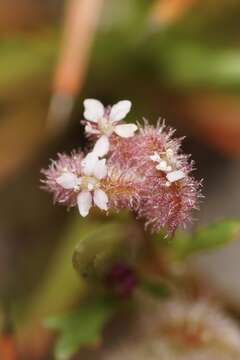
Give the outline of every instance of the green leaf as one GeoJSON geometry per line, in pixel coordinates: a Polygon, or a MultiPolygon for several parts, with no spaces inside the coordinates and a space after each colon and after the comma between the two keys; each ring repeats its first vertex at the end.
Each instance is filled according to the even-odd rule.
{"type": "Polygon", "coordinates": [[[170,294],[170,290],[167,285],[163,282],[151,279],[152,280],[147,279],[143,279],[140,285],[142,289],[143,290],[147,292],[153,296],[157,298],[165,298],[169,296],[170,294]]]}
{"type": "Polygon", "coordinates": [[[233,240],[240,231],[240,220],[226,220],[219,222],[215,223],[203,228],[201,228],[195,233],[194,237],[193,250],[203,250],[220,246],[224,245],[229,242],[233,240]]]}
{"type": "Polygon", "coordinates": [[[204,251],[216,248],[224,245],[233,240],[240,231],[240,220],[235,219],[225,220],[208,225],[199,229],[192,235],[182,232],[177,232],[172,244],[173,247],[177,255],[181,257],[184,257],[200,251],[204,251]]]}
{"type": "Polygon", "coordinates": [[[173,251],[173,255],[177,257],[177,258],[181,258],[187,255],[188,255],[189,250],[191,249],[193,245],[192,244],[194,241],[194,236],[191,234],[184,231],[178,230],[175,234],[173,239],[171,243],[169,243],[171,250],[173,251]]]}
{"type": "Polygon", "coordinates": [[[104,327],[108,321],[113,315],[118,308],[118,303],[115,299],[109,298],[98,298],[82,305],[79,309],[60,316],[47,319],[45,325],[51,329],[60,330],[61,332],[56,344],[55,351],[55,358],[58,360],[63,360],[68,359],[83,346],[94,346],[101,341],[102,332],[104,327]]]}

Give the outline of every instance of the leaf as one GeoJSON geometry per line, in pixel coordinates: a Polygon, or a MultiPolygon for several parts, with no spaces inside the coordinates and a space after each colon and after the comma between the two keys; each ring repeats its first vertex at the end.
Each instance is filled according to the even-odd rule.
{"type": "Polygon", "coordinates": [[[61,332],[55,348],[55,358],[58,360],[63,360],[68,359],[83,346],[94,346],[100,342],[103,329],[107,322],[118,308],[118,303],[115,299],[109,298],[99,298],[81,305],[79,309],[63,315],[61,316],[49,318],[45,323],[48,328],[62,331],[61,332]]]}
{"type": "Polygon", "coordinates": [[[234,239],[240,231],[240,220],[223,220],[225,221],[218,222],[198,230],[195,235],[194,238],[193,250],[202,250],[206,249],[213,248],[224,245],[234,239]]]}
{"type": "Polygon", "coordinates": [[[175,234],[173,240],[172,238],[172,242],[168,244],[173,252],[173,255],[179,258],[186,256],[189,250],[192,246],[192,242],[194,241],[194,236],[191,234],[184,231],[178,230],[175,234]]]}
{"type": "Polygon", "coordinates": [[[169,296],[170,294],[170,290],[167,285],[163,282],[162,282],[155,280],[143,279],[140,285],[143,290],[147,292],[153,296],[157,298],[165,298],[169,296]]]}
{"type": "Polygon", "coordinates": [[[230,219],[214,223],[207,226],[203,227],[198,230],[192,235],[182,232],[176,233],[176,237],[174,239],[172,245],[177,255],[181,257],[184,257],[200,251],[204,251],[216,248],[224,245],[233,240],[240,231],[240,220],[234,219],[230,219]]]}

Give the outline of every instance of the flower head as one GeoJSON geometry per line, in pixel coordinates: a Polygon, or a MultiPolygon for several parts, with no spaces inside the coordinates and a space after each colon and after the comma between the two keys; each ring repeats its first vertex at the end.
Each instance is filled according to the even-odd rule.
{"type": "Polygon", "coordinates": [[[137,126],[133,124],[122,124],[121,122],[130,110],[131,104],[128,100],[121,101],[111,107],[106,108],[96,99],[86,99],[84,103],[85,129],[88,134],[97,136],[97,139],[90,153],[85,156],[81,153],[74,153],[70,156],[60,154],[58,161],[53,162],[49,169],[44,171],[46,177],[44,181],[48,190],[54,193],[54,200],[69,206],[77,205],[82,216],[87,216],[92,205],[96,206],[103,210],[116,209],[114,210],[127,209],[132,210],[136,213],[137,217],[145,220],[145,224],[150,227],[153,232],[157,232],[163,228],[169,233],[173,233],[178,226],[185,226],[191,219],[191,210],[197,208],[198,200],[200,196],[200,184],[190,175],[193,168],[193,162],[189,160],[189,156],[182,153],[181,148],[181,139],[173,138],[174,130],[166,127],[164,123],[158,122],[156,126],[150,125],[146,120],[143,126],[139,126],[139,132],[135,133],[137,126]]]}
{"type": "Polygon", "coordinates": [[[108,138],[113,134],[114,134],[123,138],[127,138],[132,137],[137,129],[137,126],[134,124],[123,124],[121,123],[131,109],[131,102],[127,100],[120,101],[111,107],[104,108],[103,104],[99,101],[95,99],[85,99],[84,102],[84,116],[86,125],[85,126],[85,132],[89,135],[96,135],[101,138],[102,137],[105,144],[105,151],[104,155],[108,153],[109,147],[109,142],[108,138]]]}

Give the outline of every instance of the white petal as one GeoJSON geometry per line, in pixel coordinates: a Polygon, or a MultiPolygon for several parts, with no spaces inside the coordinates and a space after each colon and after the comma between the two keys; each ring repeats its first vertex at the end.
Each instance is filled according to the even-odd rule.
{"type": "Polygon", "coordinates": [[[106,194],[103,190],[100,189],[96,189],[94,193],[94,203],[101,209],[106,211],[107,210],[107,206],[108,198],[106,194]]]}
{"type": "Polygon", "coordinates": [[[84,107],[84,118],[87,120],[94,122],[96,122],[104,116],[104,108],[103,104],[99,101],[95,99],[87,99],[83,101],[84,107]]]}
{"type": "Polygon", "coordinates": [[[107,172],[106,159],[101,159],[103,160],[99,160],[96,164],[96,165],[94,169],[94,176],[98,179],[100,180],[101,179],[105,178],[107,176],[107,172]]]}
{"type": "Polygon", "coordinates": [[[56,179],[57,184],[58,184],[64,188],[65,189],[72,189],[76,186],[78,185],[78,177],[74,174],[71,172],[64,172],[63,174],[56,179]]]}
{"type": "Polygon", "coordinates": [[[150,159],[155,162],[160,162],[161,160],[160,156],[156,151],[154,154],[150,156],[150,159]]]}
{"type": "Polygon", "coordinates": [[[90,192],[86,191],[82,191],[78,196],[77,199],[77,203],[80,215],[83,217],[85,217],[87,216],[92,205],[92,196],[90,192]]]}
{"type": "Polygon", "coordinates": [[[161,160],[157,166],[156,167],[157,169],[162,171],[166,171],[168,167],[167,162],[165,160],[161,160]]]}
{"type": "Polygon", "coordinates": [[[173,182],[180,180],[186,177],[185,173],[181,170],[177,170],[172,172],[171,172],[166,175],[167,180],[172,183],[173,182]]]}
{"type": "Polygon", "coordinates": [[[97,156],[94,152],[90,152],[82,161],[81,165],[83,166],[83,171],[84,175],[90,176],[93,175],[94,171],[94,169],[98,161],[98,157],[97,156]]]}
{"type": "Polygon", "coordinates": [[[109,141],[107,137],[107,136],[104,135],[100,137],[95,144],[95,145],[93,149],[93,153],[97,155],[95,156],[101,157],[107,154],[109,150],[109,141]]]}
{"type": "Polygon", "coordinates": [[[127,100],[122,100],[124,101],[119,101],[119,102],[112,106],[109,118],[110,118],[110,121],[115,122],[119,121],[126,117],[131,108],[131,102],[127,100]]]}
{"type": "Polygon", "coordinates": [[[89,134],[99,134],[100,132],[100,131],[92,127],[90,123],[88,123],[85,127],[85,132],[89,134]]]}
{"type": "Polygon", "coordinates": [[[121,137],[126,138],[132,137],[133,136],[135,131],[137,130],[137,126],[134,124],[122,124],[124,125],[119,125],[115,126],[115,130],[114,128],[115,133],[121,137]]]}

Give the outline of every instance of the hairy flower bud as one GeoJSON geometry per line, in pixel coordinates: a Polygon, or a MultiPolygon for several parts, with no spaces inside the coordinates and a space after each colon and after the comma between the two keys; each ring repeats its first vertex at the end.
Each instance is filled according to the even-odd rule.
{"type": "Polygon", "coordinates": [[[139,178],[143,179],[141,198],[141,204],[138,210],[138,216],[146,220],[146,226],[150,225],[153,231],[158,231],[163,227],[169,232],[174,232],[179,225],[185,226],[191,219],[191,210],[197,208],[198,198],[201,197],[199,189],[202,184],[195,180],[190,174],[193,169],[193,162],[189,160],[189,156],[182,153],[180,148],[182,140],[173,138],[174,130],[166,128],[164,124],[158,123],[156,127],[150,125],[145,121],[144,126],[139,128],[139,133],[133,137],[128,139],[123,139],[112,137],[109,164],[119,163],[120,166],[125,167],[134,168],[135,178],[139,178]]]}

